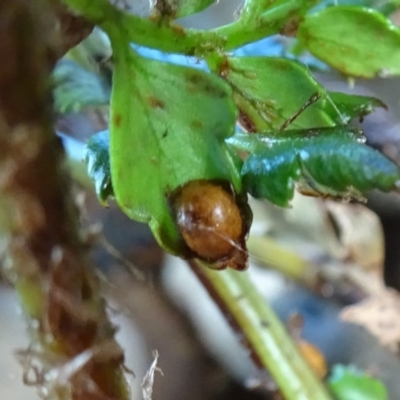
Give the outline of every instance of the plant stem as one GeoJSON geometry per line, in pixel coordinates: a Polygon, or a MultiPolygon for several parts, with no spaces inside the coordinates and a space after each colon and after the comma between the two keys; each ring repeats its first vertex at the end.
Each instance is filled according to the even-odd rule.
{"type": "Polygon", "coordinates": [[[114,7],[108,0],[63,0],[73,11],[83,16],[104,29],[109,35],[117,29],[124,32],[129,41],[140,45],[166,52],[181,53],[187,55],[200,57],[217,50],[222,51],[230,51],[246,44],[280,32],[285,32],[285,26],[294,15],[299,18],[316,2],[312,0],[277,0],[273,1],[247,0],[238,19],[230,24],[210,30],[185,29],[173,21],[151,18],[142,18],[136,15],[127,13],[114,7]]]}
{"type": "Polygon", "coordinates": [[[247,273],[230,270],[220,271],[214,271],[202,265],[198,262],[191,262],[191,267],[225,314],[230,315],[228,319],[245,337],[249,345],[260,364],[271,373],[286,400],[332,400],[327,390],[314,374],[299,353],[293,341],[272,309],[256,290],[247,273]]]}
{"type": "Polygon", "coordinates": [[[87,256],[87,246],[79,229],[78,212],[72,197],[69,177],[65,168],[64,152],[54,132],[51,114],[51,97],[48,92],[49,75],[59,52],[53,41],[57,34],[52,14],[46,0],[1,0],[0,5],[0,58],[7,61],[0,64],[0,229],[5,271],[15,286],[28,322],[32,342],[29,350],[25,352],[31,368],[24,373],[29,376],[36,373],[38,391],[47,399],[68,400],[128,400],[129,396],[123,372],[123,352],[114,340],[114,328],[108,320],[104,302],[100,294],[100,286],[87,256]]]}
{"type": "Polygon", "coordinates": [[[275,240],[267,236],[260,237],[251,234],[247,242],[250,255],[259,261],[278,271],[287,277],[307,287],[314,288],[319,278],[317,266],[313,265],[299,256],[294,252],[287,249],[275,240]]]}

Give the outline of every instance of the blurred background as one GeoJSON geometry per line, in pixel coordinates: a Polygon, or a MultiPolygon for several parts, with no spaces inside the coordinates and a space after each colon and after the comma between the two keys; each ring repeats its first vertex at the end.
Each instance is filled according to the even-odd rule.
{"type": "MultiPolygon", "coordinates": [[[[249,243],[251,258],[250,274],[266,301],[270,302],[293,334],[302,337],[320,349],[328,365],[353,364],[384,381],[393,400],[400,399],[398,344],[400,339],[400,299],[397,292],[400,288],[400,247],[398,243],[400,228],[400,199],[398,195],[373,192],[367,204],[347,204],[296,196],[291,209],[280,209],[268,203],[250,200],[255,215],[249,243]],[[300,278],[296,271],[305,272],[300,278]]],[[[104,286],[104,293],[110,303],[109,312],[119,328],[119,339],[126,351],[127,365],[134,373],[130,378],[133,399],[142,399],[141,382],[153,359],[153,351],[157,350],[163,375],[156,373],[153,400],[217,400],[276,399],[275,388],[268,374],[258,369],[251,361],[248,350],[244,347],[184,261],[165,254],[155,242],[147,226],[131,221],[120,212],[112,201],[106,209],[100,205],[90,185],[82,177],[76,185],[76,196],[82,211],[82,223],[95,237],[92,256],[104,286]]],[[[330,90],[374,96],[388,104],[388,110],[377,110],[361,123],[369,142],[400,165],[400,78],[349,81],[318,64],[314,76],[330,90]]],[[[35,399],[34,389],[23,385],[21,381],[23,366],[19,365],[17,353],[28,345],[23,319],[15,293],[6,281],[0,281],[0,294],[0,398],[7,400],[35,399]]],[[[57,130],[63,133],[73,167],[79,171],[86,141],[92,134],[108,128],[107,108],[90,106],[86,111],[59,113],[56,123],[57,130]]],[[[182,21],[182,25],[208,29],[234,20],[243,1],[221,0],[207,10],[182,21]]],[[[239,50],[239,54],[285,55],[290,47],[288,40],[278,36],[239,50]]],[[[115,5],[145,16],[150,8],[147,1],[115,1],[115,5]]],[[[182,61],[194,67],[194,60],[182,61]]]]}

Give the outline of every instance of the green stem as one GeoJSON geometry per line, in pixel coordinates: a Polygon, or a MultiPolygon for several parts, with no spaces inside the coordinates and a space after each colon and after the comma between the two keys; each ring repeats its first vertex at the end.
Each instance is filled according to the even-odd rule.
{"type": "Polygon", "coordinates": [[[72,10],[100,26],[109,34],[117,29],[124,32],[130,41],[139,45],[157,49],[166,52],[180,53],[188,55],[201,56],[217,50],[228,51],[277,33],[283,30],[291,15],[301,16],[313,5],[315,1],[304,0],[300,1],[288,0],[277,0],[273,2],[247,0],[244,6],[239,19],[230,24],[210,30],[186,29],[174,22],[153,18],[142,18],[136,15],[127,13],[114,7],[108,0],[64,0],[65,4],[69,6],[72,10]]]}
{"type": "Polygon", "coordinates": [[[314,374],[308,365],[299,353],[293,341],[272,309],[254,286],[247,273],[229,270],[223,271],[215,271],[194,262],[190,264],[193,270],[223,310],[232,317],[234,323],[245,337],[262,366],[270,372],[286,400],[333,400],[327,390],[314,374]]]}
{"type": "Polygon", "coordinates": [[[316,267],[299,256],[297,254],[281,245],[275,240],[267,236],[259,237],[260,236],[251,235],[247,242],[248,249],[251,256],[274,269],[289,278],[309,288],[314,288],[319,278],[318,271],[316,267]]]}

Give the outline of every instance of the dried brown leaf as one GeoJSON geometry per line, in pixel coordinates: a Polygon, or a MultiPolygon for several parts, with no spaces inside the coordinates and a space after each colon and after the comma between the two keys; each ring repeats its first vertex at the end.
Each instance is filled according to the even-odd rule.
{"type": "Polygon", "coordinates": [[[154,383],[155,372],[157,371],[163,375],[163,373],[161,369],[157,366],[159,357],[157,350],[153,351],[153,355],[154,359],[149,369],[145,375],[142,382],[141,387],[142,385],[142,391],[144,400],[152,400],[152,396],[154,383]]]}
{"type": "Polygon", "coordinates": [[[331,201],[327,201],[325,206],[333,219],[338,231],[338,235],[341,243],[346,250],[347,255],[346,259],[356,264],[360,267],[368,271],[375,271],[382,274],[383,261],[384,257],[384,240],[382,227],[378,216],[372,211],[362,205],[356,204],[345,204],[331,201]]]}
{"type": "Polygon", "coordinates": [[[355,305],[347,307],[341,312],[341,317],[344,321],[360,325],[362,326],[378,339],[381,344],[389,348],[393,351],[398,351],[400,339],[400,295],[397,291],[390,289],[383,289],[380,293],[365,300],[355,305]]]}

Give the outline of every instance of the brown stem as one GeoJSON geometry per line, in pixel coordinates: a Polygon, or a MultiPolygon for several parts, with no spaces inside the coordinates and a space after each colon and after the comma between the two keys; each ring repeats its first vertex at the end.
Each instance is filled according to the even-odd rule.
{"type": "Polygon", "coordinates": [[[87,257],[87,247],[79,230],[78,212],[71,195],[70,179],[64,165],[64,152],[52,126],[48,76],[60,51],[54,17],[46,2],[39,0],[1,0],[0,5],[0,225],[5,269],[19,294],[22,306],[28,318],[32,342],[31,350],[27,352],[36,372],[38,362],[41,371],[37,375],[37,384],[43,397],[67,400],[121,400],[129,398],[123,374],[123,353],[113,338],[114,329],[107,317],[104,303],[99,293],[99,284],[87,257]]]}

